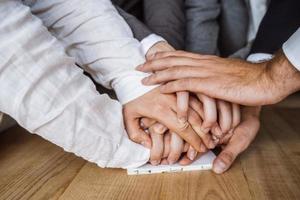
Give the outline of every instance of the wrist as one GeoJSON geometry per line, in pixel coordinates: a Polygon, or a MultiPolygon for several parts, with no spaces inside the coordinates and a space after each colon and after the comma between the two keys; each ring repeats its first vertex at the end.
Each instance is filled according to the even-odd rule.
{"type": "Polygon", "coordinates": [[[142,84],[141,80],[147,76],[147,74],[145,73],[140,72],[136,71],[132,72],[124,75],[115,80],[112,86],[116,93],[118,99],[122,105],[123,105],[141,96],[150,91],[158,86],[159,85],[150,86],[146,86],[142,84]]]}
{"type": "Polygon", "coordinates": [[[272,81],[275,85],[271,86],[274,90],[274,102],[271,103],[277,103],[289,95],[299,90],[300,90],[300,74],[298,70],[293,66],[281,50],[275,54],[275,55],[273,59],[268,62],[267,63],[266,67],[268,75],[268,76],[272,81]]]}

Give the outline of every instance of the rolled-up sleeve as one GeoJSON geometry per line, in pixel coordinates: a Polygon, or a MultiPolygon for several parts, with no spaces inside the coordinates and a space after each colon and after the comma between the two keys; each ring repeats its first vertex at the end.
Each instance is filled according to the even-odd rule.
{"type": "Polygon", "coordinates": [[[300,28],[298,28],[298,29],[283,45],[282,49],[288,59],[293,65],[296,68],[300,71],[300,28]]]}
{"type": "Polygon", "coordinates": [[[137,66],[145,62],[145,57],[142,50],[141,44],[134,38],[131,30],[112,4],[110,0],[53,0],[49,1],[37,0],[30,4],[33,13],[39,17],[48,28],[50,32],[64,44],[67,54],[75,58],[77,63],[93,76],[96,81],[105,87],[114,89],[120,102],[124,104],[142,95],[151,90],[156,86],[144,86],[141,81],[147,74],[134,70],[137,66]]]}
{"type": "Polygon", "coordinates": [[[32,15],[29,8],[17,1],[0,1],[0,48],[0,111],[9,114],[23,127],[32,133],[35,133],[70,152],[82,157],[87,160],[95,163],[102,167],[119,167],[124,168],[142,165],[149,159],[149,150],[129,140],[124,128],[122,114],[122,105],[117,101],[112,100],[106,95],[100,95],[96,90],[91,80],[86,77],[81,69],[76,66],[73,58],[66,55],[63,46],[49,33],[40,20],[32,15]]]}

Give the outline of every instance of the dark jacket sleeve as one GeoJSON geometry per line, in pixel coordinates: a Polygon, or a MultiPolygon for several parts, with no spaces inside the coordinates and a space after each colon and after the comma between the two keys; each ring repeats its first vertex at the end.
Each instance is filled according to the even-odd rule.
{"type": "Polygon", "coordinates": [[[115,6],[119,13],[125,20],[130,27],[133,33],[134,37],[140,41],[149,35],[152,34],[152,31],[151,31],[140,21],[134,16],[126,12],[118,6],[115,6]]]}

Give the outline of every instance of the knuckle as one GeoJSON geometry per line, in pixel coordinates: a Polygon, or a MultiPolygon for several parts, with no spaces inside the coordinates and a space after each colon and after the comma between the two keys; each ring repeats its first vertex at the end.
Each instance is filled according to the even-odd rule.
{"type": "Polygon", "coordinates": [[[177,127],[178,131],[179,132],[183,135],[184,134],[189,134],[187,132],[190,127],[190,124],[187,122],[183,123],[178,123],[177,127]]]}

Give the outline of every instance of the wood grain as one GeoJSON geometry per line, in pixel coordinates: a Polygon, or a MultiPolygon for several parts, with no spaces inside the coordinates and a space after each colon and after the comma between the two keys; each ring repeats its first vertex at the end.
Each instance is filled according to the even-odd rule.
{"type": "Polygon", "coordinates": [[[280,108],[268,107],[263,110],[261,130],[253,143],[236,161],[230,170],[222,175],[216,175],[209,171],[179,173],[137,176],[127,176],[126,171],[119,169],[102,169],[75,156],[50,143],[35,135],[31,135],[19,127],[13,128],[0,135],[0,199],[65,199],[69,200],[94,199],[109,200],[113,199],[132,200],[188,200],[205,199],[209,200],[250,199],[269,200],[280,199],[300,199],[300,108],[280,108]]]}

